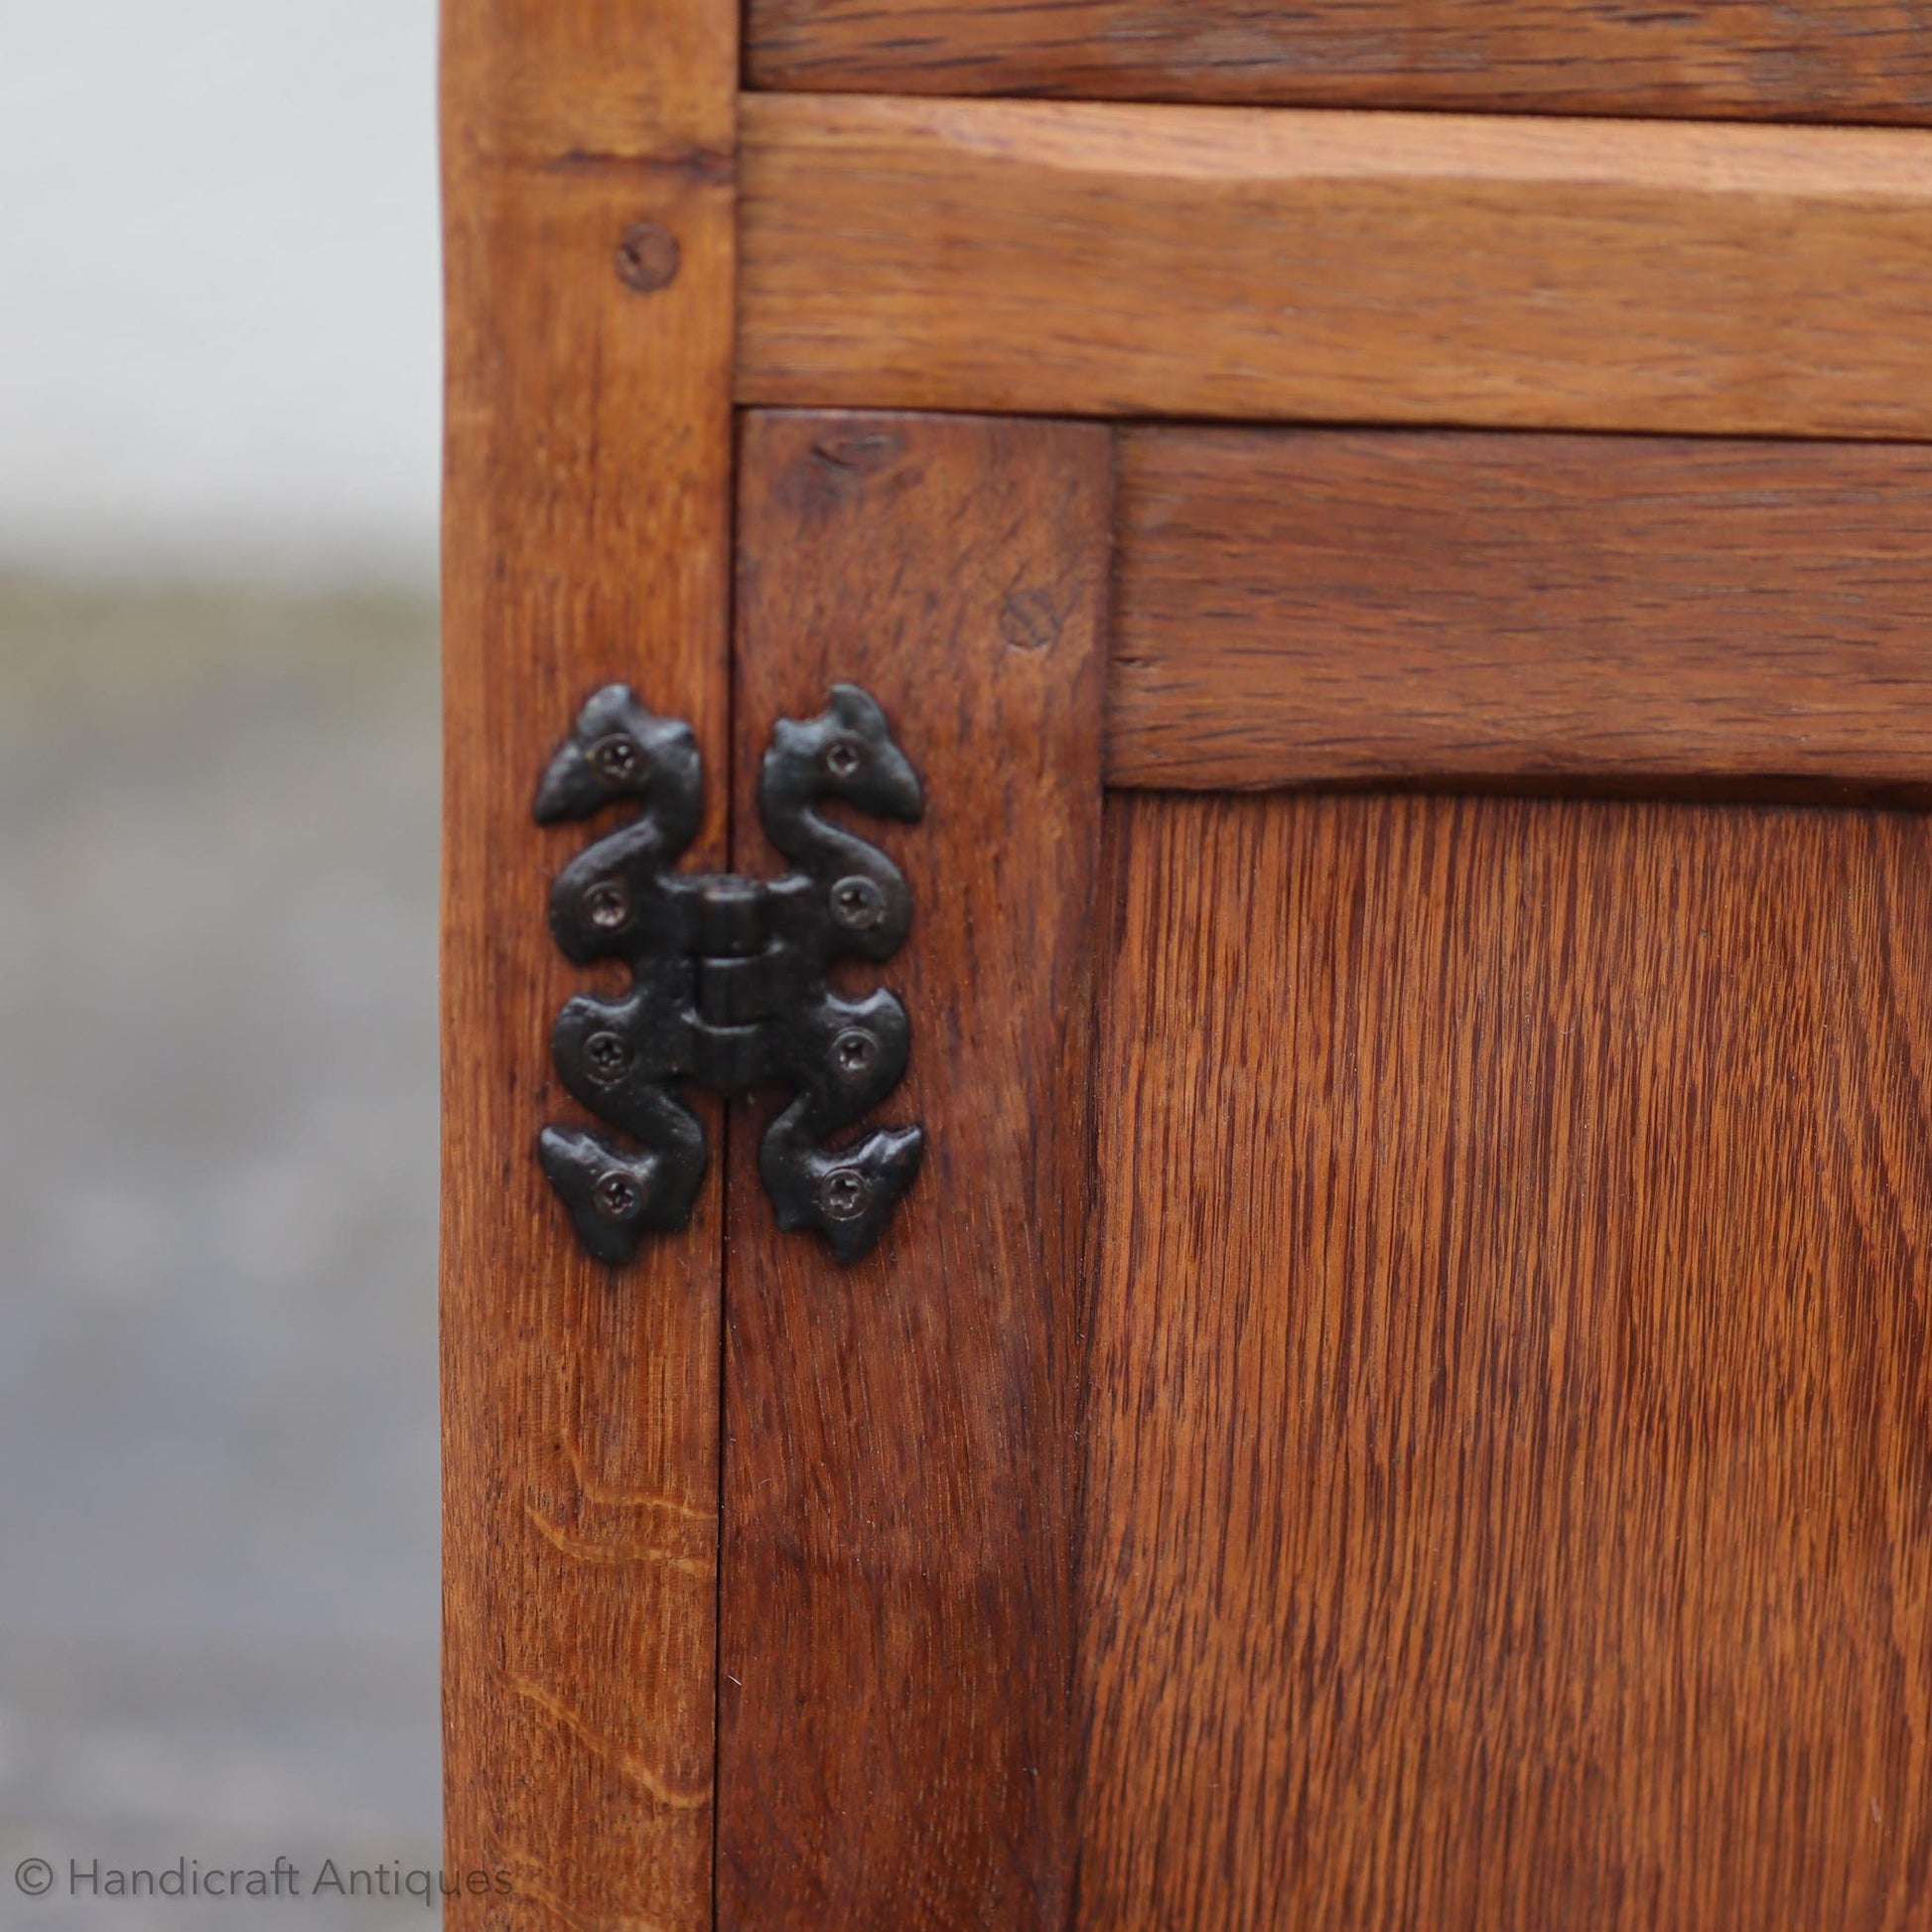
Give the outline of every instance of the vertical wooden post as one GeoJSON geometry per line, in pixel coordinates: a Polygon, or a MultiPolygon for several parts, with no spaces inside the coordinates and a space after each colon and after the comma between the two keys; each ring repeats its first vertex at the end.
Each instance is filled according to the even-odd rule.
{"type": "Polygon", "coordinates": [[[586,1259],[531,1157],[539,1125],[575,1112],[552,1078],[546,1037],[557,1007],[584,980],[552,952],[545,921],[548,877],[584,834],[533,826],[530,794],[543,759],[588,691],[614,678],[696,727],[713,780],[700,861],[723,858],[727,746],[736,9],[731,0],[445,0],[443,66],[447,288],[444,1402],[446,1474],[447,1857],[453,1876],[493,1875],[448,1902],[451,1932],[620,1924],[678,1932],[712,1923],[720,1240],[719,1183],[711,1179],[692,1230],[616,1276],[586,1259]]]}
{"type": "Polygon", "coordinates": [[[860,682],[880,700],[926,786],[924,822],[878,832],[913,890],[912,936],[877,977],[904,996],[914,1042],[908,1076],[876,1117],[925,1127],[925,1166],[874,1254],[842,1269],[816,1237],[776,1232],[757,1173],[758,1115],[733,1114],[729,1256],[725,1576],[720,1747],[720,1926],[759,1932],[1016,1932],[1064,1924],[1070,1871],[1072,1600],[1082,1231],[1091,1157],[1089,968],[1098,865],[1111,436],[1103,427],[1035,421],[801,413],[748,416],[741,454],[736,860],[741,870],[771,870],[751,795],[772,719],[818,713],[834,680],[860,682]]]}

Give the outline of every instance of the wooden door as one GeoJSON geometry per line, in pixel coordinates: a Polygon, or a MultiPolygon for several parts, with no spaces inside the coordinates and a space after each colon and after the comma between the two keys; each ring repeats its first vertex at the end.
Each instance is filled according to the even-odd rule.
{"type": "Polygon", "coordinates": [[[1925,453],[1932,177],[1925,37],[1875,7],[1619,29],[1596,9],[1321,8],[1206,34],[1202,9],[753,5],[743,93],[730,6],[453,6],[445,29],[452,290],[445,1315],[452,1925],[1194,1932],[1198,1929],[1932,1927],[1932,461],[1925,453]],[[587,695],[614,681],[690,726],[709,782],[686,871],[776,874],[757,787],[771,729],[862,685],[923,781],[920,822],[867,827],[911,892],[907,944],[837,985],[892,988],[911,1018],[909,1069],[865,1124],[923,1128],[924,1163],[876,1249],[852,1264],[773,1219],[759,1155],[778,1094],[689,1095],[711,1154],[693,1219],[615,1269],[588,1256],[532,1155],[540,1127],[577,1118],[547,1046],[558,1008],[600,981],[552,945],[545,897],[587,829],[530,822],[535,779],[587,695]]]}

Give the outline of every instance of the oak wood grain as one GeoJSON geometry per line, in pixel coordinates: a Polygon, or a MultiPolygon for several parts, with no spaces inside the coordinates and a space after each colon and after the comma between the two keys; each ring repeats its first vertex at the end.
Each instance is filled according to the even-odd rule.
{"type": "Polygon", "coordinates": [[[1098,1079],[1102,1211],[1081,1659],[1089,1740],[1077,1924],[1087,1932],[1288,1925],[1580,1932],[1923,1926],[1932,1857],[1932,822],[1910,814],[1410,797],[1222,799],[1131,794],[1109,802],[1110,876],[1118,903],[1098,1079]]]}
{"type": "Polygon", "coordinates": [[[747,403],[1910,439],[1932,433],[1932,134],[1893,131],[771,94],[744,98],[738,396],[747,403]]]}
{"type": "Polygon", "coordinates": [[[910,883],[915,913],[909,942],[878,976],[902,996],[913,1027],[910,1073],[877,1117],[925,1127],[925,1165],[877,1252],[842,1270],[815,1238],[774,1231],[754,1159],[765,1100],[732,1107],[718,1903],[722,1927],[942,1932],[1063,1924],[1071,1858],[1071,1583],[1081,1239],[1090,1169],[1091,929],[1098,863],[1110,436],[1088,425],[805,414],[750,417],[741,450],[737,864],[773,870],[748,799],[772,718],[812,716],[837,678],[871,689],[925,783],[924,822],[881,835],[910,883]]]}
{"type": "Polygon", "coordinates": [[[1291,6],[1259,0],[752,0],[747,18],[749,75],[759,87],[889,93],[1042,95],[1233,104],[1411,108],[1921,124],[1932,118],[1932,13],[1918,0],[1806,0],[1796,7],[1755,0],[1711,0],[1692,8],[1639,10],[1607,0],[1325,0],[1291,6]]]}
{"type": "MultiPolygon", "coordinates": [[[[714,0],[671,0],[644,15],[553,0],[453,0],[444,8],[444,166],[449,305],[445,557],[446,724],[443,1309],[446,1534],[447,1864],[454,1873],[505,1872],[511,1896],[464,1891],[445,1907],[454,1932],[619,1925],[687,1932],[712,1924],[721,1230],[715,1181],[691,1231],[617,1276],[586,1259],[533,1158],[538,1127],[576,1111],[551,1076],[547,1035],[558,1006],[585,982],[552,948],[546,918],[549,877],[585,840],[581,826],[539,832],[530,819],[536,773],[591,688],[622,677],[656,709],[690,718],[717,772],[727,764],[733,220],[728,160],[735,100],[735,10],[714,0]],[[680,256],[671,282],[641,295],[619,274],[618,249],[638,221],[670,231],[680,256]]],[[[701,844],[714,862],[725,852],[722,788],[701,844]]]]}
{"type": "Polygon", "coordinates": [[[1840,793],[1932,786],[1932,454],[1910,446],[1435,433],[1131,430],[1121,438],[1107,771],[1113,784],[1208,789],[1319,783],[1438,782],[1697,789],[1766,784],[1840,793]]]}

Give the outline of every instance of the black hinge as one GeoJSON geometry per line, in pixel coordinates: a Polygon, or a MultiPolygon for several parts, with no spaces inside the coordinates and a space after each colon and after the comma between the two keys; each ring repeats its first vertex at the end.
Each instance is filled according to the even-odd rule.
{"type": "Polygon", "coordinates": [[[596,691],[544,771],[534,803],[538,823],[587,818],[614,803],[635,800],[642,810],[584,849],[553,881],[549,923],[559,948],[576,964],[617,957],[629,965],[632,985],[615,999],[579,994],[562,1009],[553,1031],[552,1057],[565,1088],[593,1113],[641,1144],[633,1153],[587,1129],[550,1125],[539,1134],[538,1157],[591,1255],[615,1265],[630,1260],[643,1233],[685,1227],[708,1163],[702,1124],[675,1092],[682,1080],[728,1095],[772,1082],[795,1090],[762,1136],[759,1171],[781,1229],[817,1228],[845,1263],[869,1253],[919,1167],[924,1135],[918,1126],[876,1130],[851,1148],[825,1145],[896,1088],[908,1061],[909,1019],[889,990],[850,1000],[830,990],[827,971],[840,956],[886,961],[906,938],[912,905],[904,877],[882,851],[819,813],[819,801],[834,798],[871,814],[915,821],[924,807],[920,782],[874,698],[855,684],[834,685],[827,708],[810,721],[777,720],[759,772],[759,803],[766,835],[794,868],[773,881],[673,871],[702,822],[702,759],[689,724],[649,713],[624,684],[596,691]]]}

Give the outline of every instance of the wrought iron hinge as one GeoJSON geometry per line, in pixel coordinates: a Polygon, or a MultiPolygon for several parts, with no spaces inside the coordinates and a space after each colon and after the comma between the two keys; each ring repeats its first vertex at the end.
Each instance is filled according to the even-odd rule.
{"type": "Polygon", "coordinates": [[[534,803],[538,823],[588,818],[610,805],[632,800],[642,809],[580,852],[553,881],[550,925],[559,949],[576,964],[614,957],[629,965],[631,986],[612,999],[579,994],[561,1010],[552,1036],[553,1061],[566,1089],[592,1113],[640,1144],[634,1151],[585,1129],[551,1124],[539,1134],[538,1157],[591,1255],[616,1266],[632,1258],[642,1234],[685,1227],[708,1163],[702,1124],[676,1092],[682,1080],[728,1095],[772,1082],[794,1090],[762,1135],[759,1170],[781,1229],[819,1229],[844,1263],[870,1252],[918,1169],[924,1143],[919,1126],[879,1129],[849,1148],[826,1145],[897,1086],[909,1055],[909,1021],[899,1000],[884,988],[851,1000],[829,988],[828,969],[841,956],[886,961],[904,941],[912,912],[907,882],[884,852],[820,814],[820,800],[839,800],[868,813],[910,821],[922,814],[922,786],[875,699],[855,684],[834,685],[827,708],[810,721],[777,720],[760,771],[758,801],[766,835],[794,868],[773,880],[674,871],[702,822],[702,759],[690,725],[651,714],[623,684],[596,691],[544,771],[534,803]]]}

